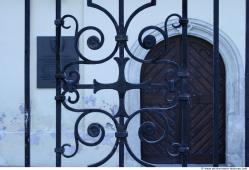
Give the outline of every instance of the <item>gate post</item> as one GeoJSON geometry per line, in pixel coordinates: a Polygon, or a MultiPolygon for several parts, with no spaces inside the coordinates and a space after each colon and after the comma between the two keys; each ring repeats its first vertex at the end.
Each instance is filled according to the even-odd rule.
{"type": "Polygon", "coordinates": [[[245,82],[246,83],[245,86],[245,121],[246,121],[245,124],[245,166],[248,167],[249,167],[249,29],[249,3],[247,0],[246,3],[246,50],[246,59],[245,82]]]}
{"type": "Polygon", "coordinates": [[[24,69],[25,83],[25,87],[24,91],[25,95],[25,115],[24,119],[25,135],[25,167],[30,167],[30,125],[31,117],[30,98],[30,0],[25,0],[25,64],[24,69]]]}
{"type": "Polygon", "coordinates": [[[220,76],[219,65],[219,0],[214,0],[213,3],[213,17],[214,29],[213,38],[214,42],[213,51],[213,108],[213,119],[212,117],[213,124],[213,128],[212,126],[213,132],[213,148],[212,146],[213,152],[212,150],[213,156],[213,165],[214,167],[218,167],[219,163],[219,147],[218,149],[219,143],[219,138],[218,134],[219,124],[219,102],[220,104],[219,98],[220,100],[219,93],[220,76]]]}
{"type": "MultiPolygon", "coordinates": [[[[124,0],[119,0],[119,30],[118,35],[122,37],[124,32],[124,0]]],[[[124,140],[123,138],[119,138],[119,165],[120,167],[124,167],[124,140]]],[[[119,42],[119,56],[122,61],[124,61],[124,44],[123,42],[119,42]]],[[[117,130],[123,130],[124,122],[124,114],[125,113],[121,114],[119,119],[120,127],[122,129],[117,130]]],[[[119,94],[120,99],[124,100],[125,95],[123,94],[119,94]]],[[[123,75],[125,73],[118,73],[123,75]]]]}
{"type": "Polygon", "coordinates": [[[61,95],[61,68],[60,51],[61,27],[62,26],[61,19],[61,0],[56,0],[56,18],[55,22],[56,28],[56,77],[56,98],[55,96],[56,104],[56,146],[55,150],[56,154],[56,166],[59,167],[61,166],[61,155],[63,152],[61,145],[61,103],[64,97],[64,96],[61,95]]]}

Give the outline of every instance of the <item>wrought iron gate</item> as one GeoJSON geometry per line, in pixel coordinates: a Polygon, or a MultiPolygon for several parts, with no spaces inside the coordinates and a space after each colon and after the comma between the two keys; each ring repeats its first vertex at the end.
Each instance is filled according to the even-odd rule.
{"type": "MultiPolygon", "coordinates": [[[[87,31],[90,30],[97,32],[98,36],[90,36],[87,40],[88,49],[97,50],[103,46],[105,39],[103,32],[98,28],[94,26],[88,26],[83,28],[79,28],[78,19],[71,15],[67,15],[61,16],[61,0],[56,0],[56,18],[55,22],[56,28],[56,125],[56,166],[61,166],[61,157],[71,158],[76,155],[80,144],[88,146],[95,146],[101,144],[105,136],[105,128],[98,122],[89,125],[88,130],[88,135],[99,139],[95,142],[91,143],[81,138],[78,128],[82,119],[87,115],[98,112],[110,118],[115,125],[116,131],[115,135],[116,139],[112,150],[105,158],[89,166],[101,166],[111,158],[118,149],[119,156],[119,166],[125,166],[124,161],[124,150],[126,150],[134,160],[145,166],[157,166],[142,160],[134,154],[127,140],[128,132],[127,128],[130,122],[135,116],[149,111],[160,116],[165,123],[164,131],[159,138],[152,140],[146,137],[148,134],[153,136],[157,126],[151,122],[143,122],[139,128],[138,134],[141,141],[152,144],[159,142],[167,137],[168,129],[168,119],[161,113],[166,112],[179,106],[181,137],[179,141],[171,144],[167,152],[173,157],[180,157],[182,166],[187,166],[188,162],[189,140],[189,107],[191,96],[188,91],[188,67],[187,62],[188,58],[187,54],[188,38],[188,4],[187,0],[182,0],[182,14],[172,14],[166,17],[165,22],[165,28],[162,29],[156,26],[149,26],[142,29],[138,37],[138,41],[141,46],[148,50],[153,48],[156,44],[156,38],[152,35],[146,34],[153,30],[159,32],[165,41],[165,50],[167,50],[167,45],[168,33],[167,29],[168,21],[172,18],[177,18],[180,23],[172,26],[176,28],[181,28],[181,55],[179,64],[171,60],[161,59],[157,56],[148,60],[144,60],[133,54],[127,45],[128,39],[127,31],[131,22],[138,13],[156,5],[156,0],[152,0],[134,11],[126,22],[124,19],[124,0],[119,0],[119,17],[118,21],[114,18],[112,14],[103,7],[95,3],[91,0],[87,0],[87,6],[103,12],[111,21],[116,31],[116,36],[114,38],[116,42],[116,46],[111,54],[102,60],[92,60],[81,53],[78,46],[80,37],[87,31]],[[168,107],[162,108],[155,107],[149,108],[142,108],[129,115],[126,111],[125,106],[125,96],[127,91],[133,89],[145,90],[162,89],[167,90],[169,94],[174,94],[173,100],[168,100],[168,107]],[[142,82],[139,84],[134,84],[127,81],[125,77],[125,68],[128,60],[134,60],[137,62],[151,64],[166,64],[171,66],[168,72],[170,75],[165,83],[142,82]],[[104,63],[114,58],[119,69],[119,76],[117,81],[110,84],[104,84],[94,80],[92,84],[80,84],[80,73],[76,71],[65,72],[74,65],[95,65],[104,63]],[[79,89],[92,89],[94,93],[104,90],[110,89],[116,91],[119,97],[119,107],[117,113],[113,115],[107,111],[95,108],[91,109],[78,109],[71,106],[79,101],[80,97],[79,89]],[[71,63],[62,68],[61,65],[60,46],[61,42],[61,33],[62,29],[71,29],[65,23],[65,19],[73,19],[75,26],[74,47],[81,61],[71,63]],[[61,143],[61,114],[62,106],[73,112],[79,112],[80,114],[75,123],[74,135],[75,141],[75,151],[69,155],[65,153],[65,148],[72,145],[61,143]],[[71,94],[72,92],[77,96],[74,100],[66,95],[71,94]],[[125,57],[126,52],[130,57],[125,57]],[[148,132],[150,128],[152,131],[148,132]],[[118,55],[118,57],[113,56],[118,55]]],[[[219,0],[214,0],[214,82],[213,102],[214,104],[213,125],[213,165],[218,167],[218,136],[217,132],[219,119],[218,114],[219,97],[218,94],[218,62],[219,54],[218,50],[219,44],[219,33],[218,29],[219,25],[219,0]]]]}
{"type": "MultiPolygon", "coordinates": [[[[188,112],[189,102],[192,95],[188,93],[187,86],[188,69],[187,64],[188,55],[186,55],[188,42],[187,37],[188,15],[187,7],[188,3],[187,0],[182,0],[182,15],[174,14],[168,16],[165,22],[165,30],[154,26],[147,27],[142,30],[138,38],[140,45],[146,49],[151,49],[156,43],[155,37],[146,34],[147,31],[154,30],[158,31],[165,38],[165,50],[167,50],[167,21],[172,17],[177,17],[179,20],[179,25],[173,25],[182,29],[181,62],[177,63],[163,60],[157,57],[151,60],[142,60],[132,54],[127,45],[128,38],[127,31],[131,21],[138,13],[145,9],[156,5],[156,0],[153,0],[137,9],[129,18],[125,23],[124,18],[124,0],[119,0],[119,21],[117,22],[111,14],[104,8],[92,2],[92,0],[87,0],[88,6],[101,11],[108,16],[114,25],[117,35],[115,38],[116,46],[113,52],[107,58],[100,61],[92,61],[81,54],[77,46],[77,42],[82,34],[88,30],[94,30],[99,34],[100,38],[93,36],[88,39],[88,48],[95,50],[101,48],[104,42],[104,36],[101,30],[92,26],[79,29],[77,19],[71,15],[61,16],[61,0],[56,0],[56,18],[55,22],[56,26],[56,84],[56,118],[56,165],[61,167],[61,156],[71,157],[77,154],[77,149],[80,144],[93,146],[100,144],[105,135],[103,127],[99,124],[91,124],[88,129],[89,135],[93,137],[101,136],[96,143],[89,143],[81,139],[77,131],[75,131],[76,149],[75,153],[71,155],[65,155],[64,148],[70,145],[65,144],[61,145],[61,109],[62,105],[74,112],[80,112],[81,114],[75,124],[76,128],[83,117],[93,112],[99,112],[111,118],[114,122],[116,126],[116,142],[111,153],[104,159],[91,166],[97,166],[101,165],[110,159],[119,146],[119,165],[124,167],[124,149],[126,148],[131,156],[138,162],[146,166],[154,166],[139,159],[131,150],[127,141],[128,132],[127,127],[133,117],[138,114],[147,111],[151,111],[161,115],[160,111],[166,111],[171,109],[178,105],[181,107],[180,113],[182,121],[181,126],[181,140],[177,143],[172,143],[169,153],[173,156],[181,157],[183,167],[188,165],[188,123],[189,114],[188,112]],[[174,101],[166,108],[142,108],[129,116],[124,109],[124,104],[125,92],[130,89],[143,89],[151,90],[157,88],[161,88],[177,94],[174,101]],[[174,75],[174,79],[170,79],[164,84],[153,84],[149,82],[143,82],[140,84],[133,84],[126,81],[124,75],[124,69],[128,60],[134,60],[141,63],[147,63],[152,64],[165,63],[175,68],[173,71],[174,75]],[[109,89],[116,90],[119,94],[120,105],[118,113],[114,116],[105,111],[97,109],[82,109],[78,110],[67,106],[67,101],[71,104],[77,102],[79,98],[79,94],[78,89],[91,89],[95,92],[102,90],[109,89]],[[115,59],[119,68],[119,77],[118,81],[111,84],[102,84],[96,81],[91,84],[79,84],[80,76],[78,72],[71,72],[65,75],[65,71],[72,65],[79,64],[100,64],[112,59],[115,59]],[[75,38],[75,47],[82,61],[70,64],[62,69],[60,65],[60,41],[62,28],[69,29],[63,22],[68,18],[74,19],[76,25],[75,38]],[[66,99],[66,93],[74,93],[78,96],[75,101],[70,98],[66,99]],[[125,50],[129,54],[129,58],[124,57],[125,50]],[[119,57],[114,58],[114,53],[119,53],[119,57]]],[[[214,30],[213,39],[214,37],[213,64],[213,102],[214,106],[212,123],[213,127],[213,165],[218,167],[218,137],[217,130],[219,123],[218,109],[219,103],[218,88],[219,72],[219,50],[219,0],[213,0],[214,13],[214,30]]],[[[30,126],[31,118],[30,95],[30,0],[25,0],[25,122],[25,166],[30,166],[30,126]]],[[[246,88],[245,129],[245,165],[249,167],[249,90],[246,88]]],[[[246,87],[248,87],[249,83],[249,35],[248,31],[249,27],[249,4],[246,0],[246,71],[245,75],[246,87]]],[[[141,125],[139,136],[142,141],[149,143],[155,143],[167,137],[167,131],[157,140],[153,141],[147,140],[142,132],[147,129],[151,129],[156,130],[154,124],[148,122],[141,125]]],[[[167,129],[167,120],[165,120],[165,126],[167,129]]]]}

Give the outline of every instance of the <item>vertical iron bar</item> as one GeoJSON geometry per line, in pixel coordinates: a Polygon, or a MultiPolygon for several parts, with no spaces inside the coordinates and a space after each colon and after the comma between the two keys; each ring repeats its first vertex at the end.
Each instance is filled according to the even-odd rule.
{"type": "Polygon", "coordinates": [[[60,52],[61,34],[61,0],[56,0],[56,18],[55,22],[56,28],[56,76],[57,74],[56,79],[56,150],[55,148],[56,154],[56,166],[59,167],[61,166],[61,99],[60,101],[61,93],[61,80],[59,76],[61,72],[61,67],[60,52]]]}
{"type": "Polygon", "coordinates": [[[214,167],[218,167],[219,157],[219,141],[218,137],[219,123],[219,81],[220,77],[219,72],[219,0],[215,0],[213,1],[214,9],[213,19],[214,21],[214,32],[213,36],[214,41],[213,52],[213,159],[213,165],[214,167]]]}
{"type": "MultiPolygon", "coordinates": [[[[119,32],[119,36],[123,36],[124,32],[124,0],[119,0],[119,32]]],[[[119,145],[119,165],[120,167],[124,167],[124,139],[122,138],[120,138],[119,145]]],[[[124,46],[123,42],[119,42],[119,56],[122,62],[124,62],[124,46]]],[[[119,119],[120,127],[120,129],[118,130],[123,130],[124,124],[124,117],[122,113],[119,119]]],[[[124,100],[124,94],[119,94],[119,100],[124,100]]],[[[123,73],[119,73],[121,77],[122,76],[123,78],[124,70],[122,70],[122,72],[123,73]]]]}
{"type": "Polygon", "coordinates": [[[188,35],[187,31],[188,27],[188,0],[183,0],[182,3],[182,21],[181,19],[182,27],[181,48],[181,71],[180,75],[181,79],[180,104],[180,111],[181,131],[181,147],[183,147],[183,149],[181,152],[181,157],[182,165],[183,167],[187,167],[188,148],[189,144],[188,140],[189,132],[189,111],[188,107],[189,101],[190,96],[189,96],[187,88],[187,80],[188,74],[187,69],[188,49],[188,35]]]}
{"type": "Polygon", "coordinates": [[[24,125],[25,129],[25,167],[30,167],[30,125],[31,117],[30,98],[30,0],[25,0],[25,64],[24,65],[25,87],[25,111],[24,125]]]}
{"type": "Polygon", "coordinates": [[[245,91],[246,89],[245,104],[245,116],[246,120],[245,129],[246,133],[244,134],[246,135],[245,142],[245,166],[248,167],[249,167],[249,3],[247,0],[246,2],[246,73],[245,77],[246,81],[246,86],[245,91]]]}

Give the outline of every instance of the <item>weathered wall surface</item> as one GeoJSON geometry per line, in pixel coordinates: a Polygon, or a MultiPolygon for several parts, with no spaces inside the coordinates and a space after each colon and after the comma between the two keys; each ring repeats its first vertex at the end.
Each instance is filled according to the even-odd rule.
{"type": "MultiPolygon", "coordinates": [[[[23,113],[24,93],[23,94],[24,84],[24,0],[4,0],[0,6],[1,25],[0,32],[0,51],[1,55],[0,70],[0,76],[2,81],[0,86],[2,90],[0,98],[0,166],[24,166],[24,123],[23,113]]],[[[55,89],[37,89],[36,76],[37,55],[36,42],[37,36],[51,36],[55,35],[55,28],[54,24],[55,12],[55,2],[50,0],[33,0],[31,6],[31,108],[32,112],[31,147],[31,162],[32,166],[55,166],[55,156],[54,152],[55,142],[55,103],[54,99],[55,93],[55,89]]],[[[84,54],[92,59],[99,59],[104,58],[111,53],[115,45],[115,31],[111,22],[103,13],[91,8],[87,7],[86,1],[78,0],[62,0],[63,14],[72,14],[79,20],[80,27],[92,25],[101,29],[105,35],[105,42],[102,48],[97,51],[90,51],[83,40],[96,33],[90,31],[83,36],[80,48],[84,54]]],[[[245,0],[221,0],[220,29],[230,37],[240,54],[241,58],[236,59],[245,64],[245,0]]],[[[82,121],[82,136],[87,137],[86,133],[87,125],[93,122],[100,122],[106,129],[106,137],[102,144],[96,147],[90,147],[80,146],[80,151],[77,156],[71,159],[63,159],[63,166],[84,166],[88,164],[96,162],[107,155],[110,151],[114,144],[115,138],[115,128],[111,120],[98,114],[93,114],[82,121]]],[[[172,13],[181,13],[181,0],[158,0],[157,6],[147,9],[135,17],[130,26],[128,31],[129,41],[128,43],[130,48],[133,46],[141,29],[149,25],[157,25],[163,22],[168,15],[172,13]]],[[[118,97],[117,93],[109,90],[99,92],[95,94],[90,90],[83,90],[81,94],[80,100],[75,107],[102,108],[113,114],[117,111],[118,105],[118,97]]],[[[94,78],[102,83],[110,83],[116,81],[118,74],[118,68],[113,59],[103,64],[91,66],[80,66],[81,83],[92,83],[94,78]]],[[[189,17],[207,22],[212,24],[212,3],[208,0],[189,0],[189,17]]],[[[73,133],[74,123],[79,115],[63,109],[63,143],[71,143],[73,147],[66,152],[72,152],[74,148],[74,138],[73,133]]],[[[139,155],[139,141],[137,135],[139,118],[137,117],[132,123],[129,129],[129,140],[135,152],[139,155]]],[[[102,5],[112,13],[118,19],[118,0],[96,0],[95,3],[102,5]]],[[[126,19],[136,9],[150,0],[126,0],[125,5],[126,19]]],[[[70,21],[66,24],[72,24],[72,29],[68,30],[63,30],[63,35],[73,35],[74,29],[73,22],[70,21]]],[[[118,166],[117,154],[106,165],[111,166],[118,166]]],[[[129,113],[135,111],[128,104],[126,107],[129,113]]],[[[137,165],[130,160],[128,156],[126,156],[129,165],[137,165]]],[[[234,113],[243,117],[244,112],[234,113]]],[[[226,133],[232,133],[236,135],[236,131],[226,133]]],[[[235,126],[232,122],[229,126],[235,126]]],[[[240,90],[244,90],[242,85],[240,90]]],[[[244,67],[243,63],[240,67],[244,67]]]]}

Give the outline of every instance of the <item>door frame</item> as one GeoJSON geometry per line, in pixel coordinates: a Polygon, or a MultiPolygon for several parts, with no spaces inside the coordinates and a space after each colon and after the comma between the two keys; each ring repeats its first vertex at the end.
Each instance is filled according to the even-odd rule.
{"type": "MultiPolygon", "coordinates": [[[[245,83],[244,76],[245,70],[242,58],[239,51],[236,46],[230,38],[224,32],[220,31],[220,55],[221,55],[225,65],[226,77],[226,154],[226,166],[245,166],[245,159],[244,161],[245,154],[245,117],[244,113],[245,109],[244,97],[245,95],[245,83]]],[[[213,25],[198,19],[189,19],[188,35],[194,36],[202,39],[207,41],[213,45],[213,25]]],[[[131,59],[127,65],[126,71],[127,81],[134,83],[139,83],[142,64],[135,61],[131,59]]],[[[131,113],[140,108],[140,90],[134,90],[126,95],[126,104],[128,113],[131,113]]],[[[143,49],[137,41],[132,47],[132,51],[136,56],[140,56],[142,60],[147,56],[148,50],[143,49]]],[[[181,30],[172,27],[172,23],[177,23],[177,20],[172,20],[168,26],[168,30],[169,38],[181,34],[181,30]]],[[[140,118],[138,115],[136,118],[136,123],[130,125],[132,129],[138,129],[140,125],[140,118]]],[[[155,32],[150,33],[155,36],[158,42],[163,41],[163,37],[161,37],[159,33],[155,32]]],[[[138,164],[128,157],[126,159],[128,165],[133,166],[138,164]]],[[[134,151],[136,155],[141,157],[141,147],[136,147],[134,151]]],[[[135,138],[131,139],[133,144],[137,146],[140,146],[140,141],[135,138]]],[[[131,131],[131,136],[137,136],[137,131],[133,130],[135,131],[131,131]]],[[[160,28],[164,28],[164,22],[158,25],[160,28]]]]}

